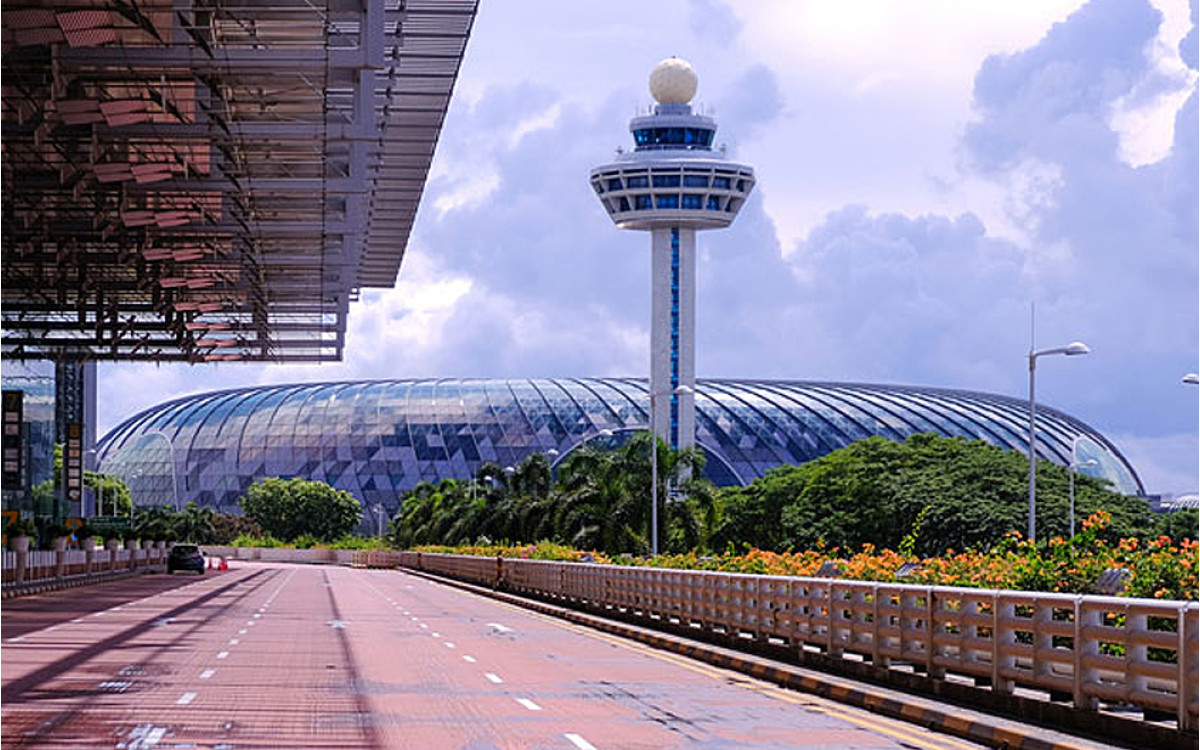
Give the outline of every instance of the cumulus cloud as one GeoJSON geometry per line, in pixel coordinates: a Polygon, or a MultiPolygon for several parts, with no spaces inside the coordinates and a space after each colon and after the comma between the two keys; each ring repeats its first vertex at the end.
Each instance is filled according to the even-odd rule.
{"type": "MultiPolygon", "coordinates": [[[[645,98],[642,75],[660,57],[717,41],[726,54],[702,66],[702,96],[720,116],[721,135],[763,178],[732,230],[701,234],[698,276],[698,373],[702,376],[785,377],[916,383],[1024,394],[1029,302],[1037,300],[1040,345],[1083,339],[1095,349],[1093,357],[1046,362],[1039,383],[1039,399],[1065,409],[1116,437],[1144,473],[1150,490],[1195,490],[1195,392],[1175,384],[1197,361],[1197,101],[1194,75],[1185,101],[1153,110],[1171,121],[1169,146],[1131,160],[1128,131],[1138,129],[1118,113],[1141,111],[1183,80],[1162,74],[1171,59],[1195,72],[1195,7],[1177,60],[1162,30],[1162,14],[1142,0],[1093,0],[1041,36],[986,58],[974,76],[969,101],[938,102],[906,95],[910,73],[869,65],[844,78],[777,62],[781,55],[745,56],[765,35],[761,18],[739,17],[714,0],[649,8],[661,18],[613,47],[612,70],[586,66],[594,82],[617,78],[593,98],[581,97],[578,76],[564,72],[569,84],[542,83],[530,49],[495,51],[500,67],[455,98],[397,289],[369,293],[351,310],[346,362],[322,367],[111,368],[104,404],[107,425],[148,404],[146,393],[181,393],[237,384],[351,377],[636,375],[646,372],[650,281],[647,237],[615,229],[587,184],[588,171],[629,141],[623,124],[645,98]],[[940,180],[940,208],[914,207],[907,187],[932,182],[909,156],[937,149],[952,174],[940,180]],[[647,47],[651,29],[670,28],[678,48],[647,47]],[[971,112],[970,122],[952,122],[947,112],[971,112]]],[[[548,40],[557,46],[606,32],[591,28],[548,40]]]]}

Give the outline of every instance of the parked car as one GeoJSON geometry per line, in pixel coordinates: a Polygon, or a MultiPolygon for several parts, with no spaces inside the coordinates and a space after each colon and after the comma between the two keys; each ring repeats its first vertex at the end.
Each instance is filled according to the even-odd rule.
{"type": "Polygon", "coordinates": [[[205,571],[205,561],[204,556],[199,547],[192,544],[176,544],[171,548],[167,562],[167,574],[172,574],[177,570],[193,570],[199,574],[203,575],[205,571]]]}

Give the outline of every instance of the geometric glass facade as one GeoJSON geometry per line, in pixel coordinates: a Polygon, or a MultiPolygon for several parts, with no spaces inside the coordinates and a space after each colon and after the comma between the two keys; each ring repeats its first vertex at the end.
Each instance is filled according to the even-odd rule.
{"type": "MultiPolygon", "coordinates": [[[[512,467],[537,451],[560,459],[587,439],[603,439],[647,428],[648,392],[644,378],[476,379],[446,378],[319,383],[244,388],[187,396],[151,408],[126,420],[102,439],[97,449],[102,471],[125,477],[137,504],[194,502],[231,512],[248,486],[262,477],[301,477],[320,480],[351,493],[369,507],[378,503],[394,514],[401,494],[420,482],[472,476],[483,461],[512,467]]],[[[695,391],[697,444],[707,454],[706,476],[718,485],[746,484],[777,465],[803,463],[874,434],[895,440],[925,432],[983,440],[1008,450],[1027,450],[1027,401],[988,393],[925,387],[774,380],[698,380],[695,391]]],[[[1038,456],[1064,466],[1069,463],[1073,446],[1084,473],[1109,480],[1123,494],[1144,492],[1134,468],[1108,439],[1082,422],[1062,412],[1041,405],[1038,412],[1038,456]]]]}

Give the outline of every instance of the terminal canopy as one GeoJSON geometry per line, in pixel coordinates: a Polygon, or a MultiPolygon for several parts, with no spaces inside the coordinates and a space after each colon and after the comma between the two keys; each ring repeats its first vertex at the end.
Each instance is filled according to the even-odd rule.
{"type": "Polygon", "coordinates": [[[3,0],[3,356],[20,358],[213,361],[240,360],[326,361],[341,357],[349,302],[365,287],[390,287],[396,279],[476,11],[473,0],[3,0]]]}

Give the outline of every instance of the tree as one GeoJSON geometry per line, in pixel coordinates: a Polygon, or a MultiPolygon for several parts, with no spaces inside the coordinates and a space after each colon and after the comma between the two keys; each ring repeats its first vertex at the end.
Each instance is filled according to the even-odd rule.
{"type": "Polygon", "coordinates": [[[212,543],[215,532],[214,518],[217,514],[215,510],[209,507],[202,507],[194,502],[189,502],[183,510],[175,513],[172,522],[172,530],[178,540],[200,544],[212,543]]]}
{"type": "MultiPolygon", "coordinates": [[[[857,548],[866,543],[896,549],[908,535],[915,555],[938,554],[949,548],[988,547],[1000,541],[1009,531],[1026,529],[1028,464],[1022,455],[980,441],[918,433],[899,443],[876,437],[861,440],[806,464],[776,468],[746,487],[723,490],[719,493],[720,519],[712,540],[715,547],[745,543],[767,549],[810,548],[822,542],[831,547],[857,548]]],[[[1102,480],[1080,475],[1076,476],[1076,512],[1079,519],[1105,509],[1113,518],[1102,534],[1111,540],[1126,536],[1156,535],[1161,524],[1144,501],[1110,491],[1102,480]]],[[[1068,477],[1066,468],[1041,460],[1038,465],[1038,533],[1041,540],[1067,535],[1068,477]]]]}
{"type": "Polygon", "coordinates": [[[329,541],[347,534],[360,524],[362,517],[362,506],[350,493],[336,489],[322,482],[297,478],[291,479],[269,478],[253,484],[239,502],[246,516],[277,538],[288,541],[302,535],[310,535],[322,541],[329,541]]]}
{"type": "MultiPolygon", "coordinates": [[[[96,499],[96,515],[124,516],[129,514],[132,506],[131,496],[128,488],[122,480],[116,476],[84,470],[83,479],[84,486],[93,489],[96,499]]],[[[33,507],[37,515],[52,515],[55,498],[58,491],[62,473],[62,444],[55,444],[53,477],[31,487],[31,498],[33,507]]]]}

